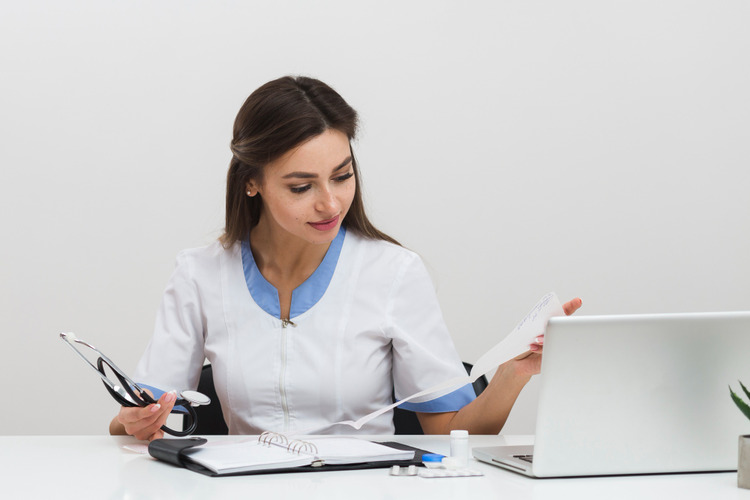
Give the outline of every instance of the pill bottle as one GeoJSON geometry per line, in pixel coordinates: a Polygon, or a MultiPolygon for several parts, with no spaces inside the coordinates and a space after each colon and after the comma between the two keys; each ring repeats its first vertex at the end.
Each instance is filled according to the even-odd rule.
{"type": "Polygon", "coordinates": [[[461,465],[465,466],[468,464],[469,454],[469,439],[468,441],[469,433],[465,430],[453,430],[450,434],[450,456],[460,461],[461,465]]]}

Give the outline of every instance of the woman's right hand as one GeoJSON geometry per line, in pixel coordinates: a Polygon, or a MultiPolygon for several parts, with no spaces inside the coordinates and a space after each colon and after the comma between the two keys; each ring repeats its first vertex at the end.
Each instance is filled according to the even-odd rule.
{"type": "Polygon", "coordinates": [[[174,406],[176,399],[176,393],[172,391],[163,394],[156,404],[152,404],[145,407],[121,407],[121,408],[115,420],[124,430],[126,434],[131,435],[140,440],[146,440],[150,441],[164,437],[164,433],[161,429],[174,406]]]}

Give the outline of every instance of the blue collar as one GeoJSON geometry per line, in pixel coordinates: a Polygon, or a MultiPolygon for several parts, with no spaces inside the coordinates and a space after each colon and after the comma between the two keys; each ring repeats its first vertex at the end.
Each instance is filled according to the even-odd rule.
{"type": "MultiPolygon", "coordinates": [[[[304,313],[314,306],[323,296],[329,285],[335,271],[345,237],[346,230],[342,225],[337,235],[330,245],[321,263],[311,276],[295,289],[292,294],[289,320],[304,313]]],[[[272,316],[280,319],[280,305],[278,293],[275,287],[264,278],[258,268],[250,247],[249,240],[244,240],[241,245],[242,261],[245,278],[248,289],[253,299],[259,307],[272,316]]]]}

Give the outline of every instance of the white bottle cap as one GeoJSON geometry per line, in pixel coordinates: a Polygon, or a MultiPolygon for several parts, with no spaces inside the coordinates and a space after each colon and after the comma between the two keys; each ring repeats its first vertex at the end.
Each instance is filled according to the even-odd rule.
{"type": "Polygon", "coordinates": [[[451,437],[456,437],[460,438],[467,437],[468,439],[469,434],[467,430],[453,430],[449,433],[451,437]]]}

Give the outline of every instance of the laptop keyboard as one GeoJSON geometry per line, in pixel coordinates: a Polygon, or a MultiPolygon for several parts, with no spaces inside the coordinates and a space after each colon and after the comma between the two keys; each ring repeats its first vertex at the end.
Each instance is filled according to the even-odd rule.
{"type": "Polygon", "coordinates": [[[529,455],[513,455],[513,457],[525,461],[529,463],[533,463],[533,455],[529,455]]]}

